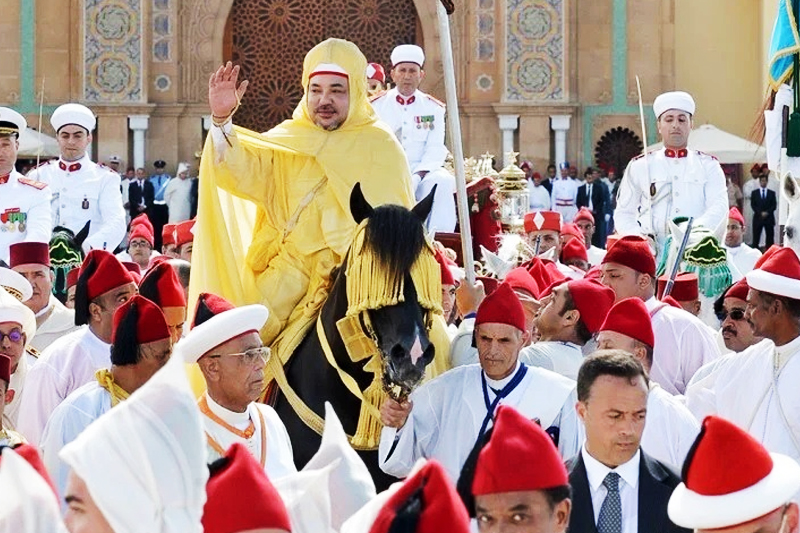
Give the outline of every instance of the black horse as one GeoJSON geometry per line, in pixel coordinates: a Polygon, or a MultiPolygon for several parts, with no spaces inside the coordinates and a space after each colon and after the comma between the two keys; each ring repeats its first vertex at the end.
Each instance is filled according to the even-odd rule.
{"type": "MultiPolygon", "coordinates": [[[[434,347],[428,338],[426,328],[426,310],[418,303],[418,296],[410,272],[419,255],[427,252],[423,224],[431,210],[434,190],[411,210],[396,205],[370,206],[357,183],[351,194],[350,203],[351,213],[357,224],[367,219],[362,250],[367,249],[377,257],[388,279],[404,279],[404,301],[398,304],[366,311],[383,364],[383,379],[387,386],[399,387],[408,392],[421,381],[426,365],[433,360],[434,347]]],[[[333,355],[339,367],[353,377],[362,391],[372,383],[375,374],[363,369],[368,360],[352,362],[336,323],[345,316],[348,306],[346,268],[342,265],[334,271],[332,289],[321,310],[320,324],[312,328],[293,354],[284,369],[286,380],[300,399],[317,415],[324,416],[324,402],[331,402],[348,435],[355,434],[362,403],[345,385],[337,370],[326,361],[317,327],[321,324],[333,355]]],[[[296,467],[302,468],[319,448],[321,439],[319,434],[307,426],[291,406],[284,392],[273,389],[272,403],[286,427],[292,442],[296,467]]],[[[370,470],[379,492],[396,479],[385,474],[379,469],[377,451],[357,450],[370,470]]],[[[359,322],[362,328],[366,325],[363,316],[359,322]]]]}

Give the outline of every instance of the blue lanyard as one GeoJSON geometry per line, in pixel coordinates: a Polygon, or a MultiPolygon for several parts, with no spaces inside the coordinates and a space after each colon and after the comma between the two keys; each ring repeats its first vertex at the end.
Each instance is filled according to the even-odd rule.
{"type": "Polygon", "coordinates": [[[481,373],[483,393],[485,404],[487,409],[487,413],[482,423],[478,437],[482,436],[485,432],[489,422],[493,419],[495,411],[501,399],[506,397],[521,383],[527,372],[527,366],[524,364],[520,364],[520,367],[510,382],[504,388],[497,392],[496,396],[493,402],[489,401],[488,387],[486,379],[485,372],[481,373]]]}

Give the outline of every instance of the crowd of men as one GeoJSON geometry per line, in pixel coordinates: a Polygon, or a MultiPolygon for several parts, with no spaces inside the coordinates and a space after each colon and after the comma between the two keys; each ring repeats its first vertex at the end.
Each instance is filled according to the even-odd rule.
{"type": "Polygon", "coordinates": [[[800,347],[800,259],[794,250],[773,245],[764,255],[742,243],[744,219],[738,209],[718,207],[727,184],[715,159],[687,148],[695,101],[679,91],[658,96],[653,106],[665,148],[632,161],[621,180],[616,232],[606,241],[592,240],[607,215],[605,185],[589,179],[576,193],[581,205],[566,205],[556,179],[550,203],[525,215],[525,239],[537,253],[503,275],[469,284],[451,251],[434,241],[451,344],[444,373],[420,385],[407,399],[382,402],[378,467],[399,481],[378,494],[365,464],[351,447],[334,410],[327,406],[321,449],[307,465],[296,464],[290,434],[273,407],[260,402],[271,348],[328,286],[330,271],[309,270],[309,262],[331,267],[341,263],[353,224],[338,194],[350,192],[353,155],[338,149],[374,151],[396,175],[396,184],[363,179],[368,197],[408,206],[437,188],[427,229],[431,235],[454,223],[451,177],[442,168],[444,106],[418,90],[425,56],[417,46],[401,45],[392,54],[393,89],[368,96],[368,78],[385,83],[385,73],[348,42],[330,38],[310,51],[304,66],[304,96],[295,118],[262,136],[231,125],[247,83],[238,81],[239,68],[225,64],[208,80],[213,126],[203,178],[264,208],[248,254],[256,303],[234,306],[229,295],[201,291],[190,308],[189,279],[215,254],[202,188],[195,236],[193,219],[170,225],[171,209],[163,208],[174,177],[136,183],[140,196],[153,197],[152,209],[129,189],[131,223],[127,229],[119,175],[92,162],[85,153],[95,124],[91,111],[74,103],[59,107],[52,119],[63,155],[24,177],[13,171],[16,141],[25,121],[9,109],[0,109],[0,200],[14,197],[14,231],[3,232],[0,300],[0,531],[93,533],[126,532],[385,532],[482,531],[630,533],[660,531],[800,532],[800,401],[794,391],[800,347]],[[699,276],[658,277],[655,269],[669,220],[685,214],[709,228],[728,221],[724,246],[735,277],[715,303],[715,321],[702,322],[699,276]],[[70,230],[78,267],[67,271],[61,302],[51,232],[60,225],[70,230]],[[201,390],[192,390],[186,365],[203,377],[201,390]],[[127,241],[126,255],[111,253],[127,241]]]}

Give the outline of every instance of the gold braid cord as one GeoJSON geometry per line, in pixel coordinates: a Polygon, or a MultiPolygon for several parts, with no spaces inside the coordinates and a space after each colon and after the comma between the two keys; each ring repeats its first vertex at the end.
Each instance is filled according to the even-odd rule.
{"type": "Polygon", "coordinates": [[[108,391],[111,397],[111,406],[112,408],[128,398],[129,394],[118,385],[115,382],[111,373],[108,369],[101,369],[96,372],[95,377],[99,385],[108,391]]]}
{"type": "MultiPolygon", "coordinates": [[[[346,289],[348,301],[348,309],[345,317],[337,322],[337,327],[341,333],[350,358],[354,363],[369,358],[363,370],[373,373],[373,379],[369,386],[362,392],[354,378],[342,369],[336,361],[328,342],[321,318],[316,321],[317,332],[328,363],[337,370],[343,383],[353,395],[361,401],[361,408],[355,434],[347,438],[356,450],[373,450],[378,448],[382,426],[379,410],[387,395],[383,381],[383,362],[376,338],[369,322],[367,311],[397,304],[403,302],[404,278],[400,276],[390,279],[375,253],[364,246],[366,220],[358,226],[346,265],[346,289]],[[364,320],[368,327],[368,332],[364,332],[359,319],[364,320]]],[[[420,305],[430,313],[442,315],[441,296],[440,268],[434,257],[432,245],[428,244],[412,266],[411,277],[415,287],[420,305]]],[[[321,435],[324,427],[324,420],[309,408],[289,385],[279,359],[273,357],[269,363],[276,382],[296,413],[308,427],[321,435]]],[[[432,320],[429,315],[427,327],[430,332],[432,320]]]]}

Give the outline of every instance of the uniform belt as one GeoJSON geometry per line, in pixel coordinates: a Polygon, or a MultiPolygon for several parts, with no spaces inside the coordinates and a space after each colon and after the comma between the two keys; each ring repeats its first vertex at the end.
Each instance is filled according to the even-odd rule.
{"type": "Polygon", "coordinates": [[[155,205],[166,205],[166,201],[164,201],[154,200],[153,203],[155,205]]]}

